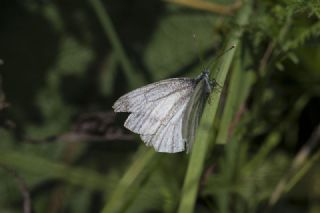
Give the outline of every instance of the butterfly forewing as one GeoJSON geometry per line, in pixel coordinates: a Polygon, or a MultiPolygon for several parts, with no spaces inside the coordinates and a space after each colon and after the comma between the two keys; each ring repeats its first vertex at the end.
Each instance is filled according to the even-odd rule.
{"type": "Polygon", "coordinates": [[[140,110],[141,111],[132,112],[129,116],[124,125],[125,127],[134,132],[140,134],[154,134],[159,128],[168,124],[168,123],[181,107],[182,107],[183,103],[189,100],[191,92],[192,92],[192,88],[188,87],[178,88],[175,92],[171,92],[170,95],[165,96],[165,97],[152,100],[152,101],[148,100],[140,110]]]}
{"type": "Polygon", "coordinates": [[[145,104],[149,102],[153,102],[157,100],[160,100],[176,92],[177,89],[181,90],[188,89],[194,85],[193,80],[189,78],[172,78],[149,84],[140,88],[134,90],[122,96],[114,103],[113,108],[115,112],[135,112],[142,111],[141,108],[145,107],[145,104]]]}

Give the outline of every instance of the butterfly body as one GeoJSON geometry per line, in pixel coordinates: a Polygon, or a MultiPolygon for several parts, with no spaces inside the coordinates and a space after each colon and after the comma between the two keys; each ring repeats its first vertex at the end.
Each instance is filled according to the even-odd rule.
{"type": "Polygon", "coordinates": [[[147,146],[153,146],[156,151],[170,153],[185,151],[190,152],[195,136],[195,132],[200,120],[205,103],[215,84],[209,78],[209,71],[205,69],[199,76],[194,79],[190,78],[173,78],[153,83],[132,91],[119,98],[113,106],[115,112],[127,112],[131,113],[125,122],[124,126],[133,132],[139,134],[141,138],[147,146]]]}
{"type": "Polygon", "coordinates": [[[205,69],[200,75],[195,78],[195,80],[198,84],[202,79],[205,83],[205,86],[206,92],[210,94],[217,83],[212,81],[209,77],[210,72],[208,71],[210,70],[205,69]]]}

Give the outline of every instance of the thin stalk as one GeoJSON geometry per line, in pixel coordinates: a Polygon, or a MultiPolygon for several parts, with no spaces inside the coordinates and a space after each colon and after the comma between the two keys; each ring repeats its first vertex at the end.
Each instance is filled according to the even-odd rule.
{"type": "Polygon", "coordinates": [[[91,5],[97,16],[102,27],[114,50],[120,61],[124,71],[128,79],[129,85],[132,89],[145,83],[143,76],[136,72],[135,71],[128,57],[125,52],[123,47],[117,34],[112,23],[111,19],[108,14],[100,0],[88,0],[91,5]]]}
{"type": "MultiPolygon", "coordinates": [[[[312,163],[307,163],[306,162],[310,155],[312,151],[316,149],[317,145],[318,147],[320,143],[320,123],[313,132],[310,138],[300,150],[292,161],[290,169],[285,173],[284,177],[280,180],[272,194],[269,201],[269,206],[274,206],[275,204],[280,198],[283,193],[289,191],[293,186],[295,184],[301,179],[308,169],[309,168],[311,167],[312,163]]],[[[316,159],[318,159],[319,155],[317,152],[316,159]]],[[[311,160],[311,162],[316,162],[315,160],[311,160]]]]}
{"type": "MultiPolygon", "coordinates": [[[[218,108],[218,104],[220,97],[220,92],[213,92],[211,96],[212,104],[207,104],[204,110],[204,115],[201,121],[198,129],[194,146],[191,155],[182,191],[181,201],[180,202],[178,212],[183,213],[190,213],[194,211],[195,202],[197,195],[199,185],[199,181],[201,176],[206,155],[207,150],[211,141],[212,141],[213,136],[211,127],[213,126],[215,116],[218,108]]],[[[236,18],[238,27],[234,29],[227,40],[225,47],[228,48],[234,45],[238,45],[241,36],[243,31],[243,26],[247,24],[249,17],[251,13],[251,6],[252,0],[247,0],[244,4],[240,10],[236,18]]],[[[221,69],[218,76],[217,76],[216,80],[220,85],[224,85],[225,80],[234,56],[235,48],[221,58],[221,69]]]]}
{"type": "Polygon", "coordinates": [[[297,171],[295,175],[290,179],[288,181],[285,187],[284,192],[285,193],[289,192],[306,174],[320,159],[320,150],[319,150],[314,154],[312,155],[311,159],[305,162],[304,165],[302,165],[301,169],[297,171]]]}

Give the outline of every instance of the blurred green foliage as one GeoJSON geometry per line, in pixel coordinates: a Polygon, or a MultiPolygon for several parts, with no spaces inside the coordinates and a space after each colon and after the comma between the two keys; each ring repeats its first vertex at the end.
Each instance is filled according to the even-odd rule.
{"type": "MultiPolygon", "coordinates": [[[[2,0],[0,4],[0,68],[1,72],[0,93],[0,212],[27,212],[28,196],[33,212],[175,212],[184,208],[183,200],[193,200],[189,212],[308,212],[313,213],[320,212],[320,174],[319,170],[320,152],[320,4],[319,0],[243,1],[242,6],[230,17],[173,4],[168,1],[102,1],[98,0],[76,1],[30,0],[22,1],[2,0]],[[134,88],[165,78],[184,76],[194,77],[201,72],[202,67],[227,46],[231,35],[237,35],[238,44],[229,70],[224,65],[225,57],[217,58],[212,74],[219,80],[219,75],[225,75],[224,88],[213,93],[221,95],[220,99],[213,99],[214,103],[208,103],[207,107],[220,106],[214,116],[206,113],[205,118],[215,124],[198,132],[208,132],[208,142],[199,141],[204,137],[198,136],[197,143],[209,143],[205,153],[179,154],[162,154],[145,147],[140,140],[121,127],[126,115],[114,116],[111,110],[112,103],[121,95],[134,88]],[[190,178],[199,169],[201,178],[193,183],[194,193],[182,188],[188,182],[187,173],[189,158],[203,157],[203,161],[193,161],[197,169],[189,168],[190,178]],[[247,23],[240,25],[238,20],[239,15],[249,16],[247,23]],[[250,10],[241,10],[246,5],[250,10]]],[[[216,1],[228,6],[232,1],[216,1]]]]}

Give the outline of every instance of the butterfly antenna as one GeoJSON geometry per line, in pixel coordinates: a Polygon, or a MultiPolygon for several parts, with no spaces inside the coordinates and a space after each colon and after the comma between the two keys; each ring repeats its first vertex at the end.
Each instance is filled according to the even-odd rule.
{"type": "Polygon", "coordinates": [[[196,34],[193,34],[193,36],[195,47],[197,51],[199,60],[203,70],[205,69],[203,56],[200,51],[199,41],[197,39],[196,34]]]}
{"type": "Polygon", "coordinates": [[[215,61],[215,60],[219,58],[231,50],[236,47],[236,45],[232,45],[231,47],[215,56],[214,56],[208,64],[209,65],[205,67],[210,70],[210,68],[215,61]]]}

